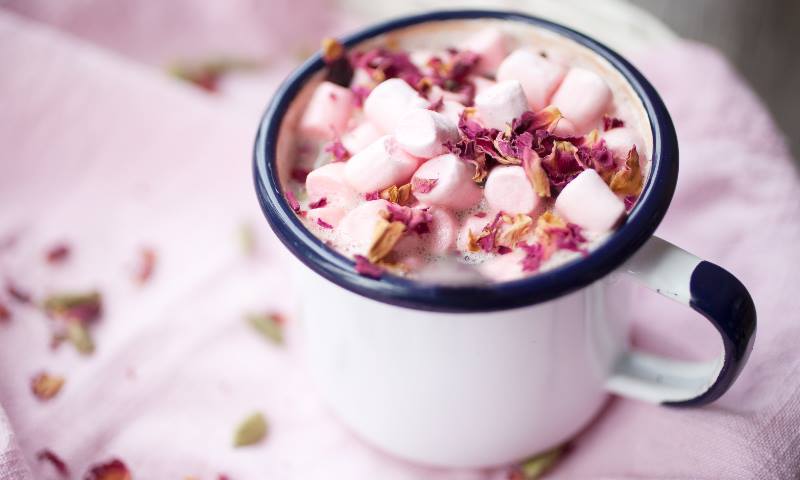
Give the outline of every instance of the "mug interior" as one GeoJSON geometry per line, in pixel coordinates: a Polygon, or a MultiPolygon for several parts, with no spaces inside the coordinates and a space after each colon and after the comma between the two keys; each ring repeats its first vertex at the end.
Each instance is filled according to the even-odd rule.
{"type": "Polygon", "coordinates": [[[283,187],[290,175],[296,125],[314,88],[322,79],[324,65],[318,53],[296,70],[278,89],[261,122],[255,146],[254,171],[257,194],[263,210],[274,231],[292,253],[310,268],[329,280],[351,291],[382,302],[417,309],[439,311],[486,311],[519,307],[551,299],[585,286],[608,273],[634,253],[652,234],[668,208],[677,178],[678,154],[674,128],[663,103],[653,88],[635,68],[613,51],[584,35],[548,21],[516,13],[491,11],[447,11],[402,18],[371,27],[341,40],[349,50],[381,45],[397,46],[407,49],[436,49],[458,44],[458,39],[468,36],[470,32],[492,25],[505,31],[517,45],[541,46],[548,55],[568,57],[572,65],[585,66],[601,73],[614,91],[616,104],[627,112],[639,131],[652,133],[645,136],[646,152],[651,159],[645,185],[638,201],[623,224],[588,255],[550,270],[512,281],[470,286],[434,285],[388,274],[377,280],[361,276],[355,272],[353,262],[326,245],[309,230],[290,208],[284,198],[283,187]]]}

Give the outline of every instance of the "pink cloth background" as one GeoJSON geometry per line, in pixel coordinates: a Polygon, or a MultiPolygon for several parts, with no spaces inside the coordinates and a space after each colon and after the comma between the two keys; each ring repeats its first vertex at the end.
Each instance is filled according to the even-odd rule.
{"type": "MultiPolygon", "coordinates": [[[[312,47],[323,32],[339,32],[347,23],[313,0],[262,3],[238,0],[188,9],[189,1],[151,2],[56,2],[8,1],[0,12],[0,146],[0,244],[17,243],[0,249],[0,272],[40,298],[49,292],[99,288],[104,294],[105,315],[94,332],[98,350],[90,357],[79,356],[69,345],[50,351],[48,320],[35,308],[13,304],[13,320],[0,328],[0,479],[56,478],[51,468],[35,459],[39,449],[51,448],[69,464],[73,477],[80,478],[90,465],[117,456],[127,463],[136,479],[230,476],[234,480],[258,478],[301,479],[504,479],[506,471],[447,471],[424,469],[388,457],[358,442],[324,410],[290,348],[288,352],[266,344],[241,320],[244,311],[292,308],[282,277],[285,254],[262,218],[252,189],[250,155],[257,120],[273,89],[295,61],[287,52],[312,47]],[[224,82],[222,95],[210,95],[165,75],[158,65],[177,59],[201,59],[217,53],[268,60],[269,69],[258,75],[237,75],[224,82]],[[258,447],[234,450],[230,445],[234,424],[256,408],[265,412],[271,423],[270,439],[258,447]],[[36,400],[29,390],[30,377],[42,369],[67,377],[62,393],[47,403],[36,400]],[[139,246],[154,246],[160,258],[153,282],[138,288],[130,279],[139,246]],[[255,259],[242,256],[235,237],[243,221],[256,227],[260,245],[255,259]],[[73,256],[65,266],[46,266],[41,252],[62,239],[73,245],[73,256]],[[301,19],[292,16],[292,7],[306,12],[301,19]]],[[[674,203],[658,234],[734,272],[750,287],[759,312],[759,331],[751,361],[732,390],[714,405],[700,409],[669,409],[615,398],[548,478],[618,479],[623,478],[788,479],[800,475],[800,297],[796,293],[800,260],[800,201],[798,177],[781,137],[763,106],[717,53],[700,45],[678,43],[632,57],[663,95],[677,125],[681,144],[681,174],[674,203]]],[[[706,322],[681,307],[644,293],[634,309],[637,343],[658,352],[700,359],[716,352],[718,341],[706,322]]]]}

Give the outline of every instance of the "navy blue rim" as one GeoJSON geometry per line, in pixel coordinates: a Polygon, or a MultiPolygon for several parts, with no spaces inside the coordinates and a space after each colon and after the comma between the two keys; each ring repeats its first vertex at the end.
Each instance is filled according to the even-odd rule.
{"type": "Polygon", "coordinates": [[[434,286],[387,274],[378,280],[365,277],[355,272],[353,261],[329,248],[307,229],[285,201],[276,166],[276,148],[282,120],[292,101],[308,80],[324,66],[319,52],[312,56],[289,76],[277,90],[261,121],[255,142],[253,167],[256,193],[265,216],[278,237],[295,256],[316,273],[350,291],[381,302],[420,310],[458,312],[474,312],[502,310],[526,306],[553,299],[584,287],[611,272],[641,247],[651,236],[667,211],[676,185],[678,172],[678,148],[675,130],[667,110],[653,86],[629,62],[607,47],[589,37],[556,23],[516,12],[477,10],[435,11],[396,19],[372,26],[341,39],[345,47],[352,47],[366,40],[391,31],[427,22],[479,19],[497,19],[528,24],[550,30],[587,47],[606,60],[624,76],[640,98],[649,117],[654,143],[651,172],[640,199],[622,226],[605,242],[584,258],[527,278],[507,282],[477,286],[434,286]]]}

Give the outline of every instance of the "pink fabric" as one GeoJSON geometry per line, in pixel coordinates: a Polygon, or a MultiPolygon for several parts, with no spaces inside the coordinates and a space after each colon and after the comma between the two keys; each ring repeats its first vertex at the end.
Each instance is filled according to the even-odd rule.
{"type": "MultiPolygon", "coordinates": [[[[234,41],[188,43],[163,25],[179,28],[135,1],[129,11],[101,11],[99,23],[91,0],[54,8],[62,2],[11,2],[9,6],[124,54],[117,54],[0,10],[1,109],[0,114],[0,272],[40,298],[48,292],[98,287],[104,293],[105,315],[95,331],[97,352],[82,358],[69,345],[50,351],[48,320],[34,308],[11,303],[13,319],[0,327],[0,479],[53,478],[51,467],[36,460],[38,450],[49,447],[64,459],[77,479],[93,464],[117,456],[129,465],[135,478],[213,478],[224,471],[230,478],[463,479],[503,479],[505,471],[451,472],[418,468],[388,457],[360,443],[324,411],[296,358],[255,336],[241,318],[246,310],[289,309],[292,300],[281,275],[287,257],[261,217],[251,186],[250,156],[257,115],[292,59],[273,58],[273,68],[259,77],[233,77],[224,96],[209,96],[138,62],[161,63],[160,43],[141,25],[162,25],[151,34],[164,36],[170,55],[197,56],[207,47],[264,56],[299,38],[297,28],[307,26],[303,39],[342,27],[326,21],[318,7],[319,20],[264,32],[291,20],[288,11],[271,16],[247,15],[256,6],[243,0],[226,10],[197,13],[180,25],[198,39],[210,19],[225,18],[224,31],[241,26],[246,45],[258,39],[263,50],[251,51],[234,41]],[[267,413],[272,427],[268,441],[258,447],[231,449],[233,425],[256,408],[267,413]],[[43,369],[68,378],[62,393],[47,403],[36,400],[29,391],[30,376],[43,369]],[[130,279],[139,246],[154,246],[160,256],[153,282],[138,288],[130,279]],[[235,234],[243,221],[256,227],[261,242],[255,259],[241,256],[235,234]],[[61,268],[45,265],[41,252],[54,242],[66,239],[74,246],[73,258],[61,268]],[[139,18],[132,29],[115,18],[139,18]]],[[[762,106],[716,53],[699,45],[677,44],[635,58],[666,99],[678,127],[681,144],[681,173],[677,194],[659,235],[733,271],[750,287],[759,311],[759,333],[750,363],[731,392],[709,408],[676,410],[618,399],[575,441],[575,448],[548,478],[676,478],[785,479],[800,474],[800,367],[797,281],[800,250],[798,179],[783,142],[762,106]]],[[[659,352],[701,358],[717,347],[718,340],[698,316],[654,296],[643,296],[632,313],[637,321],[636,343],[659,352]]]]}

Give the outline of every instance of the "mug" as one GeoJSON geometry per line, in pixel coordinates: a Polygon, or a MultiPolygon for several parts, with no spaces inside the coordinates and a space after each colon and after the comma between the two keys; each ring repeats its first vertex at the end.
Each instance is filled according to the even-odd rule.
{"type": "Polygon", "coordinates": [[[306,228],[285,201],[280,179],[288,176],[279,162],[279,133],[302,87],[324,68],[318,53],[296,70],[279,88],[260,123],[254,150],[254,179],[260,206],[277,237],[300,260],[295,276],[302,303],[300,314],[307,365],[322,397],[335,414],[362,439],[393,455],[424,464],[451,467],[482,467],[506,464],[559,445],[585,427],[612,394],[675,407],[702,406],[719,398],[734,383],[752,349],[756,326],[755,306],[745,287],[732,274],[653,235],[671,201],[678,175],[678,148],[675,130],[664,104],[652,86],[631,64],[596,40],[560,25],[517,12],[462,10],[429,13],[387,21],[342,39],[347,48],[394,31],[431,22],[491,19],[527,24],[553,32],[589,49],[623,76],[643,104],[653,136],[651,170],[639,200],[618,230],[588,256],[527,278],[486,285],[431,285],[388,274],[377,280],[356,274],[353,261],[331,249],[306,228]],[[631,276],[652,290],[688,306],[710,321],[722,337],[723,351],[717,360],[706,362],[677,361],[630,348],[628,340],[628,321],[610,310],[608,285],[614,271],[631,276]]]}

